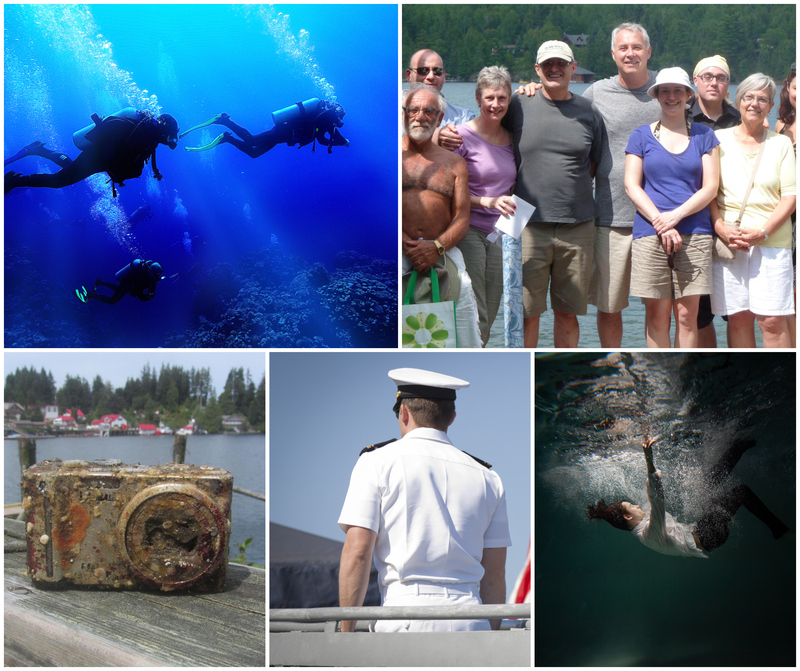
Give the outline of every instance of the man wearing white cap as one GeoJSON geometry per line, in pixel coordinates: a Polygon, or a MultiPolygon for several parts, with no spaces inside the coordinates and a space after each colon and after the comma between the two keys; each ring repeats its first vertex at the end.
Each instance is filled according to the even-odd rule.
{"type": "MultiPolygon", "coordinates": [[[[719,54],[699,60],[694,70],[693,79],[698,94],[690,109],[689,116],[693,123],[699,123],[716,130],[735,127],[740,124],[741,114],[726,100],[730,81],[730,70],[725,58],[719,54]]],[[[717,348],[717,339],[713,321],[714,315],[711,309],[710,295],[700,297],[698,317],[698,348],[717,348]]],[[[677,341],[675,347],[681,346],[677,341]]]]}
{"type": "MultiPolygon", "coordinates": [[[[470,386],[465,380],[424,370],[405,368],[388,372],[397,387],[395,410],[402,439],[364,448],[354,469],[338,524],[346,534],[340,569],[340,607],[361,606],[366,594],[373,551],[384,606],[430,606],[505,603],[505,550],[510,545],[504,488],[491,466],[453,447],[446,432],[454,420],[456,391],[470,386]]],[[[378,620],[369,627],[377,632],[489,630],[488,620],[378,620]]],[[[354,632],[355,621],[342,621],[341,631],[354,632]]],[[[491,621],[491,628],[499,628],[500,621],[491,621]]]]}
{"type": "Polygon", "coordinates": [[[548,284],[550,288],[550,302],[554,315],[554,345],[558,348],[577,347],[579,338],[578,315],[586,314],[594,244],[594,204],[592,182],[595,168],[601,157],[604,133],[604,123],[601,114],[591,102],[570,92],[569,85],[577,66],[571,48],[564,41],[546,41],[538,49],[535,68],[543,86],[541,94],[531,98],[514,96],[502,124],[512,132],[517,171],[514,194],[537,207],[522,234],[524,326],[524,347],[537,347],[540,317],[547,309],[548,284]]]}

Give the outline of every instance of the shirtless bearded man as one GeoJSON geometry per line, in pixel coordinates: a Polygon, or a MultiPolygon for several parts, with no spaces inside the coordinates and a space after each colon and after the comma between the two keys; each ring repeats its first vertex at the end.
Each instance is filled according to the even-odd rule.
{"type": "Polygon", "coordinates": [[[402,140],[403,159],[402,164],[403,189],[402,218],[403,273],[408,274],[415,269],[422,275],[426,274],[438,259],[446,253],[460,273],[461,289],[457,302],[457,328],[460,347],[480,347],[480,339],[477,328],[477,310],[471,284],[465,270],[462,256],[456,245],[467,233],[469,226],[470,198],[466,163],[460,156],[439,147],[431,140],[441,121],[446,103],[440,93],[430,86],[415,84],[406,96],[403,109],[405,134],[402,140]]]}

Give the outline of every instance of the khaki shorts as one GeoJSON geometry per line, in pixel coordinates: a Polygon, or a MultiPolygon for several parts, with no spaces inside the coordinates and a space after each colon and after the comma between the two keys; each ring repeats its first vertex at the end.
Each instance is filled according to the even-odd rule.
{"type": "Polygon", "coordinates": [[[528,318],[538,316],[547,310],[547,290],[549,284],[552,309],[576,315],[583,315],[587,313],[588,293],[592,265],[594,230],[593,219],[586,222],[574,224],[531,223],[524,228],[522,233],[523,291],[524,316],[528,318]]]}
{"type": "Polygon", "coordinates": [[[594,265],[590,288],[590,302],[603,312],[610,313],[619,312],[628,306],[631,275],[631,256],[632,228],[616,228],[599,226],[595,228],[594,247],[594,265]]]}
{"type": "Polygon", "coordinates": [[[639,238],[633,241],[632,252],[632,276],[630,293],[635,296],[651,299],[673,299],[696,295],[711,294],[713,283],[711,271],[712,255],[712,236],[705,234],[688,234],[682,236],[683,243],[674,254],[673,269],[669,268],[668,257],[657,235],[639,238]]]}

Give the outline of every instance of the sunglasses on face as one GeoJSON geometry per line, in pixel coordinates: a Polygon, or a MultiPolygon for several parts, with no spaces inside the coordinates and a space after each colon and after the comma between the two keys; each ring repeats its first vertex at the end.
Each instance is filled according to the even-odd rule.
{"type": "Polygon", "coordinates": [[[443,68],[439,67],[419,67],[417,68],[409,68],[410,70],[415,72],[419,75],[424,77],[428,75],[432,71],[435,76],[443,76],[444,72],[443,68]]]}

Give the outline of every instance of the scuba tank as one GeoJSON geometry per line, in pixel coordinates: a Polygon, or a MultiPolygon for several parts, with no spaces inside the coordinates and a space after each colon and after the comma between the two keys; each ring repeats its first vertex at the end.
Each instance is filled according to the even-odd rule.
{"type": "Polygon", "coordinates": [[[96,137],[98,133],[94,132],[103,121],[111,118],[124,119],[135,123],[139,121],[138,113],[136,109],[132,107],[127,107],[115,113],[102,118],[95,113],[91,115],[92,123],[89,125],[77,131],[73,135],[73,142],[78,149],[83,151],[89,148],[96,137]]]}
{"type": "Polygon", "coordinates": [[[132,274],[135,268],[139,268],[144,262],[142,259],[136,259],[122,268],[115,274],[115,278],[117,282],[122,283],[128,280],[132,274]]]}
{"type": "Polygon", "coordinates": [[[272,113],[272,119],[275,126],[282,124],[290,124],[304,121],[307,119],[314,119],[324,110],[322,101],[318,98],[312,98],[305,101],[296,103],[272,113]]]}

